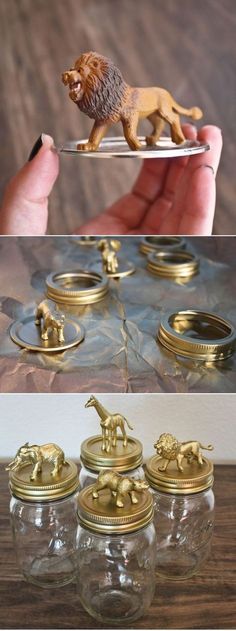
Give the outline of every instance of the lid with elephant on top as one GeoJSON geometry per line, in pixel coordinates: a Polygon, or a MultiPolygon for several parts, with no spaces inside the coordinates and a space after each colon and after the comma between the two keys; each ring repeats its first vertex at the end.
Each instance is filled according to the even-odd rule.
{"type": "Polygon", "coordinates": [[[9,472],[9,483],[11,492],[15,497],[32,502],[52,501],[59,500],[75,492],[79,484],[77,467],[75,463],[65,457],[63,450],[57,445],[53,443],[49,443],[44,445],[29,445],[29,443],[25,443],[18,450],[13,460],[6,468],[9,472]]]}

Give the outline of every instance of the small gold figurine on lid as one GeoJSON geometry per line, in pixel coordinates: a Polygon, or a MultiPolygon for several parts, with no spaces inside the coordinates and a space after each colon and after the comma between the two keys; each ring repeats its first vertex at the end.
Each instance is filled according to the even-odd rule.
{"type": "Polygon", "coordinates": [[[162,433],[154,445],[157,454],[149,459],[146,466],[146,477],[153,488],[176,494],[195,493],[212,486],[213,482],[213,465],[208,459],[204,457],[201,451],[202,449],[211,451],[214,447],[210,444],[205,446],[198,441],[179,442],[176,437],[169,433],[162,433]]]}
{"type": "Polygon", "coordinates": [[[109,277],[114,278],[119,278],[127,276],[134,273],[135,269],[134,265],[130,262],[116,256],[121,247],[121,241],[114,239],[109,240],[104,238],[98,242],[97,249],[101,252],[102,258],[102,262],[103,270],[109,277]]]}
{"type": "Polygon", "coordinates": [[[80,343],[84,338],[85,333],[83,327],[75,320],[57,311],[55,307],[50,307],[47,301],[43,299],[36,308],[35,315],[29,316],[13,323],[10,329],[10,335],[13,341],[25,349],[30,350],[44,352],[58,352],[66,350],[80,343]]]}
{"type": "Polygon", "coordinates": [[[115,471],[111,470],[106,471],[101,471],[93,488],[92,496],[95,499],[99,498],[99,492],[107,487],[111,491],[111,495],[115,497],[115,502],[117,507],[124,507],[124,498],[128,495],[130,498],[132,504],[138,504],[138,499],[136,493],[142,492],[145,489],[149,489],[149,484],[143,479],[135,479],[125,476],[121,475],[115,471]]]}
{"type": "Polygon", "coordinates": [[[143,461],[142,452],[142,444],[135,438],[126,434],[126,427],[132,430],[133,427],[126,417],[119,413],[114,413],[107,410],[94,395],[91,395],[85,405],[86,408],[94,407],[100,419],[101,434],[89,437],[88,439],[84,440],[81,446],[81,456],[82,466],[80,474],[80,479],[81,489],[94,481],[98,472],[102,470],[106,471],[112,469],[118,472],[126,472],[133,478],[144,477],[144,473],[141,466],[143,461]]]}

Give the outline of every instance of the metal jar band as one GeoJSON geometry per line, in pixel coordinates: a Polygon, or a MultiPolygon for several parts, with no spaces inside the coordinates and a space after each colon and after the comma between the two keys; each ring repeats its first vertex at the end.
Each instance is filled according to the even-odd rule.
{"type": "Polygon", "coordinates": [[[73,271],[52,272],[46,279],[47,297],[58,303],[63,303],[69,305],[81,305],[94,303],[98,302],[104,298],[108,291],[108,280],[106,276],[100,273],[94,271],[80,270],[73,271]]]}
{"type": "Polygon", "coordinates": [[[164,251],[173,252],[185,248],[185,239],[182,237],[167,236],[169,237],[161,236],[146,236],[141,239],[140,247],[139,248],[141,253],[148,254],[153,252],[164,251]]]}
{"type": "Polygon", "coordinates": [[[147,260],[147,269],[153,274],[169,278],[191,278],[199,271],[199,259],[194,254],[180,250],[181,251],[167,252],[154,252],[148,255],[147,260]]]}
{"type": "Polygon", "coordinates": [[[184,310],[166,314],[161,321],[157,335],[158,339],[168,350],[185,357],[206,361],[216,361],[226,359],[232,355],[235,345],[235,329],[231,323],[216,314],[199,310],[184,310]]]}

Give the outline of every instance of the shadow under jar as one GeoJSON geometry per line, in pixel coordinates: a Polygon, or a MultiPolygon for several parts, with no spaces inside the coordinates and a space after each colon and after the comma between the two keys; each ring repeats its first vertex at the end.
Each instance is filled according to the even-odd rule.
{"type": "Polygon", "coordinates": [[[167,471],[162,471],[158,468],[164,465],[165,459],[157,455],[151,458],[147,464],[146,477],[153,490],[154,510],[154,521],[157,537],[156,560],[156,573],[163,577],[177,580],[186,579],[198,572],[210,553],[214,521],[214,496],[212,488],[213,482],[213,464],[205,457],[201,466],[196,462],[184,464],[184,472],[180,472],[176,467],[176,462],[170,461],[167,471]]]}
{"type": "Polygon", "coordinates": [[[78,512],[80,524],[77,537],[78,559],[79,572],[78,577],[78,590],[81,602],[89,614],[101,622],[116,625],[131,622],[141,617],[150,605],[154,594],[155,586],[155,556],[156,542],[155,529],[152,521],[153,515],[153,504],[152,495],[147,491],[143,492],[137,504],[131,504],[129,497],[124,500],[124,508],[118,508],[115,504],[114,496],[111,500],[110,490],[104,489],[100,494],[98,500],[94,500],[92,496],[93,485],[81,490],[78,501],[78,512]]]}
{"type": "Polygon", "coordinates": [[[77,466],[71,461],[66,459],[59,476],[52,478],[51,473],[51,468],[47,462],[41,474],[36,480],[31,480],[32,464],[22,465],[19,470],[10,473],[10,488],[12,495],[10,506],[11,521],[18,564],[23,575],[26,580],[38,586],[45,588],[59,587],[71,582],[75,578],[77,570],[76,559],[76,534],[78,523],[77,513],[78,479],[77,466]]]}

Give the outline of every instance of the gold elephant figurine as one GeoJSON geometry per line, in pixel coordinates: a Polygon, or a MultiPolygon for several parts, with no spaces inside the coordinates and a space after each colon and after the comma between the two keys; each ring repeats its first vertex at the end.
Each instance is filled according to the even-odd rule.
{"type": "Polygon", "coordinates": [[[63,465],[66,465],[64,451],[57,445],[52,443],[41,445],[29,445],[28,442],[19,448],[14,459],[5,469],[13,471],[28,463],[33,465],[33,469],[29,479],[33,481],[41,474],[43,465],[46,462],[53,463],[53,469],[50,474],[54,477],[58,475],[63,465]]]}
{"type": "Polygon", "coordinates": [[[41,338],[44,340],[48,340],[50,332],[55,330],[58,338],[58,342],[61,343],[65,341],[64,334],[65,317],[64,314],[60,314],[58,318],[51,312],[46,302],[47,301],[42,301],[37,307],[35,317],[35,323],[37,326],[41,326],[41,338]]]}

